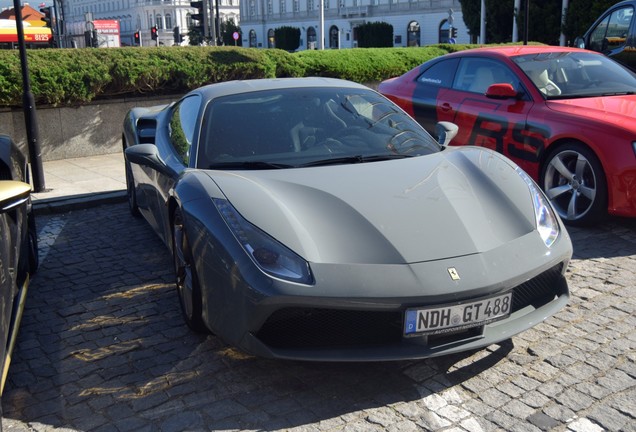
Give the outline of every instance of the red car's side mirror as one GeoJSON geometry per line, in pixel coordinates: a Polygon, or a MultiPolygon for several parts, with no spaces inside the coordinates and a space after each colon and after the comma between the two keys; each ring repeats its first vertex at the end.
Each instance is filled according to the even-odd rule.
{"type": "Polygon", "coordinates": [[[486,97],[498,99],[517,98],[518,92],[514,89],[512,85],[508,83],[499,83],[490,85],[485,93],[486,97]]]}

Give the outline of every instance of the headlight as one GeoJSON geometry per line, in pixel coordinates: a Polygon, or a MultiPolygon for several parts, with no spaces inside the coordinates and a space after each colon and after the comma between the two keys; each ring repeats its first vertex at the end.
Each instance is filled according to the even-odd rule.
{"type": "Polygon", "coordinates": [[[535,219],[538,232],[545,244],[549,247],[555,242],[559,234],[559,225],[558,220],[545,194],[538,188],[536,184],[521,168],[517,166],[516,171],[528,185],[533,200],[535,219]]]}
{"type": "Polygon", "coordinates": [[[264,232],[244,219],[228,201],[223,199],[213,199],[214,203],[230,229],[245,251],[263,271],[275,277],[302,284],[313,284],[313,279],[309,265],[305,260],[264,232]]]}

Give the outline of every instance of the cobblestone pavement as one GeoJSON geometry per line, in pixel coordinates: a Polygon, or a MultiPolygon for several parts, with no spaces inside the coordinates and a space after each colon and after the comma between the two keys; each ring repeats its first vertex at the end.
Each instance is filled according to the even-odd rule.
{"type": "Polygon", "coordinates": [[[593,229],[570,229],[576,252],[567,274],[573,296],[569,305],[556,316],[506,342],[477,352],[419,361],[379,363],[334,364],[275,361],[245,356],[214,337],[191,334],[181,318],[173,281],[170,254],[144,221],[130,217],[125,203],[39,217],[42,267],[32,282],[18,344],[2,401],[4,409],[4,431],[177,431],[188,430],[403,431],[428,430],[469,431],[636,431],[636,220],[614,220],[593,229]]]}

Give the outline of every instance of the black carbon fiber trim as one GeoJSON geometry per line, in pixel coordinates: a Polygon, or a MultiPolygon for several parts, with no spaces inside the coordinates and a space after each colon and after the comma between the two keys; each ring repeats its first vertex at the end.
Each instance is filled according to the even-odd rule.
{"type": "MultiPolygon", "coordinates": [[[[316,308],[284,308],[274,312],[256,334],[257,338],[270,347],[281,349],[316,348],[327,348],[392,345],[400,343],[403,338],[403,327],[404,311],[394,311],[390,312],[378,311],[345,310],[316,308]]],[[[530,305],[536,308],[547,303],[563,293],[566,285],[561,272],[563,264],[559,264],[513,289],[513,312],[530,305]]],[[[475,328],[453,334],[452,338],[459,340],[475,336],[475,328]]]]}

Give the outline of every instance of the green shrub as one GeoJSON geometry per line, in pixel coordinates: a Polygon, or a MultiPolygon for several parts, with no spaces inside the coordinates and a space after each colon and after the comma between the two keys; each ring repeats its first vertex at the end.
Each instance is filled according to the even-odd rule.
{"type": "MultiPolygon", "coordinates": [[[[112,49],[40,49],[27,51],[32,91],[37,104],[68,105],[85,103],[97,99],[154,94],[181,94],[206,84],[237,79],[314,76],[335,77],[363,83],[373,83],[401,74],[426,61],[449,52],[474,47],[473,45],[456,45],[445,44],[416,48],[366,48],[335,50],[310,50],[291,53],[278,49],[260,49],[236,47],[131,47],[112,49]]],[[[22,99],[22,82],[18,50],[0,50],[0,106],[20,106],[22,99]]]]}
{"type": "Polygon", "coordinates": [[[341,78],[362,83],[380,81],[390,77],[397,76],[426,61],[447,53],[442,49],[434,46],[423,48],[395,48],[391,49],[377,48],[362,48],[347,50],[339,50],[317,51],[313,50],[303,51],[296,54],[306,66],[306,76],[320,76],[341,78]]]}

